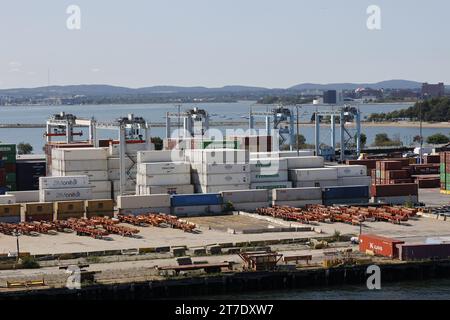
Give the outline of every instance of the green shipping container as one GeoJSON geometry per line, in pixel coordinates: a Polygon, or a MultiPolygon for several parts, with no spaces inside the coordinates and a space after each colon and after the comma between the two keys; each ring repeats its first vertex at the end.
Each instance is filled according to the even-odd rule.
{"type": "Polygon", "coordinates": [[[2,160],[6,163],[16,163],[16,154],[9,154],[1,153],[0,151],[0,155],[1,159],[2,160]]]}
{"type": "Polygon", "coordinates": [[[6,181],[7,185],[9,183],[16,183],[16,173],[7,173],[6,176],[6,181]]]}
{"type": "Polygon", "coordinates": [[[16,145],[14,144],[0,144],[0,153],[4,155],[5,154],[12,154],[16,155],[16,145]]]}

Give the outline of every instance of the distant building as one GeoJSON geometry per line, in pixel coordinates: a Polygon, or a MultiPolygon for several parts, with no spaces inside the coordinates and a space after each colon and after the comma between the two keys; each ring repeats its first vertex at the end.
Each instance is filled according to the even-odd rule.
{"type": "Polygon", "coordinates": [[[421,93],[423,97],[433,98],[445,96],[445,87],[443,82],[436,84],[423,83],[422,85],[422,89],[421,93]]]}
{"type": "Polygon", "coordinates": [[[343,102],[343,95],[341,91],[333,90],[327,90],[323,92],[323,103],[326,104],[339,104],[343,102]]]}

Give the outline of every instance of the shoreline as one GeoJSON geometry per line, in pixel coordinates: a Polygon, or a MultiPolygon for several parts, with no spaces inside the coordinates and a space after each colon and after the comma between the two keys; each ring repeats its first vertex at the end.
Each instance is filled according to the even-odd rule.
{"type": "MultiPolygon", "coordinates": [[[[93,300],[144,300],[154,300],[193,297],[206,297],[210,295],[225,295],[239,292],[243,293],[260,292],[276,290],[288,290],[314,288],[331,288],[344,285],[364,284],[367,280],[367,265],[349,266],[286,271],[236,272],[228,274],[205,276],[174,278],[161,280],[88,285],[79,290],[72,290],[65,288],[55,288],[13,291],[0,293],[0,298],[4,300],[25,300],[30,299],[49,300],[93,300]]],[[[421,281],[429,279],[446,279],[450,277],[450,260],[379,264],[385,284],[406,281],[421,281]]]]}
{"type": "MultiPolygon", "coordinates": [[[[414,121],[402,121],[400,122],[361,122],[361,127],[392,127],[413,128],[417,128],[420,126],[420,122],[414,121]]],[[[33,128],[45,128],[45,124],[37,124],[17,123],[13,124],[9,123],[0,123],[0,129],[17,129],[22,128],[26,129],[33,128]]],[[[244,127],[248,126],[248,121],[211,121],[210,123],[211,127],[234,127],[239,126],[244,127]]],[[[423,128],[450,128],[450,122],[439,122],[437,123],[423,122],[422,125],[423,128]]],[[[314,123],[306,122],[298,122],[299,126],[306,127],[315,127],[314,123]]],[[[156,123],[150,123],[150,127],[164,127],[167,125],[161,121],[156,123]]],[[[266,122],[258,121],[254,123],[259,126],[264,126],[266,122]]],[[[355,123],[350,123],[346,125],[350,127],[355,127],[355,123]]],[[[320,127],[326,127],[331,125],[322,123],[320,127]]]]}

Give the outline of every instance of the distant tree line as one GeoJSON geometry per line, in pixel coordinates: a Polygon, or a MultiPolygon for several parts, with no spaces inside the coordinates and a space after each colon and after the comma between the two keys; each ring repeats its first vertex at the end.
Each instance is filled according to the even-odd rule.
{"type": "Polygon", "coordinates": [[[398,110],[387,113],[375,113],[368,116],[367,120],[376,122],[383,121],[394,121],[400,119],[407,119],[413,121],[420,120],[420,112],[422,115],[422,120],[426,122],[435,122],[450,121],[450,101],[449,97],[443,97],[424,101],[418,102],[413,106],[406,109],[398,110]]]}

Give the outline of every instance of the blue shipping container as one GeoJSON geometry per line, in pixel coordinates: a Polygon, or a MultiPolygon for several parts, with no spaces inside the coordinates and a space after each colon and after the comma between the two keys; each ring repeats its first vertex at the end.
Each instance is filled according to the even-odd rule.
{"type": "Polygon", "coordinates": [[[21,216],[4,216],[0,217],[0,222],[3,223],[7,223],[16,224],[21,222],[21,216]]]}
{"type": "Polygon", "coordinates": [[[193,194],[185,195],[187,194],[179,195],[171,195],[171,207],[187,206],[208,205],[218,205],[222,204],[222,198],[220,194],[216,193],[212,194],[193,194]]]}
{"type": "Polygon", "coordinates": [[[340,186],[338,187],[331,187],[323,188],[322,196],[324,200],[329,199],[340,199],[363,198],[369,198],[369,186],[340,186]]]}
{"type": "Polygon", "coordinates": [[[0,187],[0,195],[3,195],[8,191],[10,190],[5,187],[1,186],[0,187]]]}

